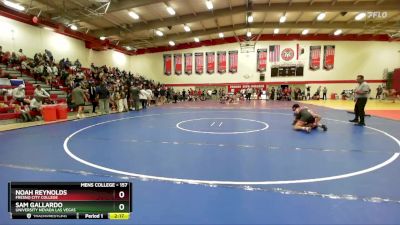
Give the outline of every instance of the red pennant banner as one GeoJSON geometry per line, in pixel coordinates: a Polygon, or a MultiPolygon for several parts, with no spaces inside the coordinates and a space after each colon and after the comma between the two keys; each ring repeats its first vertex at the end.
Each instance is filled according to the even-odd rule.
{"type": "Polygon", "coordinates": [[[164,63],[164,74],[167,75],[171,75],[172,65],[172,59],[171,54],[165,54],[163,55],[164,63]]]}
{"type": "Polygon", "coordinates": [[[195,53],[195,68],[196,74],[202,74],[204,70],[204,53],[195,53]]]}
{"type": "Polygon", "coordinates": [[[182,54],[174,54],[174,70],[176,75],[181,75],[182,73],[182,54]]]}
{"type": "Polygon", "coordinates": [[[215,65],[215,53],[213,52],[207,52],[206,55],[207,72],[207,73],[211,74],[214,73],[215,65]]]}
{"type": "Polygon", "coordinates": [[[234,73],[236,73],[238,69],[238,51],[229,51],[229,72],[234,73]]]}
{"type": "Polygon", "coordinates": [[[321,57],[320,59],[321,51],[321,46],[310,46],[310,55],[309,66],[311,70],[319,70],[320,68],[320,63],[321,57]]]}
{"type": "Polygon", "coordinates": [[[257,52],[257,71],[261,72],[265,72],[266,71],[267,61],[267,49],[258,49],[257,52]]]}
{"type": "Polygon", "coordinates": [[[330,70],[334,68],[334,64],[335,46],[333,45],[327,45],[329,46],[324,46],[324,69],[326,70],[330,70]]]}
{"type": "Polygon", "coordinates": [[[226,52],[224,51],[222,52],[217,52],[217,56],[218,72],[221,73],[225,73],[226,71],[226,52]]]}
{"type": "Polygon", "coordinates": [[[192,73],[192,53],[186,53],[184,54],[185,62],[185,72],[187,75],[191,75],[192,73]]]}

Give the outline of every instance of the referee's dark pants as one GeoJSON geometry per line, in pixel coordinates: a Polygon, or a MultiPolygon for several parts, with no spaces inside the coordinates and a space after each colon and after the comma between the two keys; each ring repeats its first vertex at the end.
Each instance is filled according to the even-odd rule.
{"type": "Polygon", "coordinates": [[[365,123],[364,119],[365,115],[365,111],[364,111],[366,103],[367,103],[367,98],[358,98],[356,101],[355,107],[354,110],[355,116],[355,120],[359,120],[359,123],[365,123]]]}

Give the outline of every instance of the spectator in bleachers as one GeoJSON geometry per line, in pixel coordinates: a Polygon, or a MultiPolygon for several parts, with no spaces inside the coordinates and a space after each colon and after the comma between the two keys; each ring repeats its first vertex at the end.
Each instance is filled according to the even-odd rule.
{"type": "Polygon", "coordinates": [[[1,63],[3,61],[3,57],[4,53],[1,45],[0,47],[0,61],[1,63]]]}
{"type": "Polygon", "coordinates": [[[45,55],[47,56],[48,62],[54,62],[54,58],[52,54],[49,50],[45,49],[45,55]]]}
{"type": "Polygon", "coordinates": [[[40,116],[41,114],[42,102],[41,98],[37,97],[35,97],[31,100],[30,105],[30,110],[34,112],[35,115],[39,115],[40,116]]]}
{"type": "Polygon", "coordinates": [[[74,89],[72,91],[72,102],[76,108],[77,107],[78,107],[78,111],[77,116],[78,119],[84,117],[83,113],[85,102],[88,102],[87,98],[83,89],[81,88],[79,82],[74,89]]]}
{"type": "Polygon", "coordinates": [[[69,60],[69,58],[66,58],[65,63],[64,61],[64,65],[65,69],[69,69],[69,66],[70,68],[72,64],[71,63],[69,60]]]}
{"type": "Polygon", "coordinates": [[[38,100],[43,101],[43,99],[48,98],[50,98],[50,95],[46,90],[42,89],[40,85],[37,85],[35,90],[34,91],[34,97],[40,99],[38,100]]]}
{"type": "Polygon", "coordinates": [[[5,78],[9,79],[12,77],[10,75],[3,70],[0,69],[0,78],[5,78]]]}
{"type": "Polygon", "coordinates": [[[43,78],[45,81],[47,85],[51,85],[51,83],[53,79],[53,75],[52,68],[47,62],[44,66],[43,74],[43,78]]]}
{"type": "Polygon", "coordinates": [[[16,55],[18,58],[18,59],[22,61],[25,57],[25,56],[22,49],[18,49],[20,50],[16,53],[16,55]]]}
{"type": "Polygon", "coordinates": [[[18,64],[19,63],[19,59],[14,51],[13,53],[12,51],[11,56],[8,63],[9,66],[14,66],[18,64]]]}
{"type": "Polygon", "coordinates": [[[37,63],[33,70],[34,77],[35,81],[36,81],[40,80],[43,74],[44,70],[44,65],[41,63],[38,64],[37,63]]]}
{"type": "Polygon", "coordinates": [[[14,88],[12,93],[14,101],[15,101],[19,104],[28,104],[30,103],[29,99],[26,99],[25,92],[25,86],[24,84],[20,84],[18,87],[14,88]]]}
{"type": "Polygon", "coordinates": [[[76,59],[76,61],[74,63],[75,68],[77,69],[81,69],[82,66],[79,60],[80,59],[76,59]]]}

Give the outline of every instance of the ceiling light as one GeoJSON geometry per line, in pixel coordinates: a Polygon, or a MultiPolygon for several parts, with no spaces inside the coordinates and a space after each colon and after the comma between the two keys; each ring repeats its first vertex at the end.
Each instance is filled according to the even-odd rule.
{"type": "Polygon", "coordinates": [[[278,34],[279,33],[279,29],[277,28],[275,29],[274,30],[274,34],[278,34]]]}
{"type": "Polygon", "coordinates": [[[310,32],[308,31],[310,30],[306,29],[302,31],[302,35],[306,35],[310,32]]]}
{"type": "Polygon", "coordinates": [[[162,35],[163,37],[163,32],[162,32],[158,30],[154,33],[156,33],[156,35],[161,37],[162,35]]]}
{"type": "Polygon", "coordinates": [[[79,29],[78,28],[76,25],[72,24],[71,26],[70,24],[70,29],[75,30],[79,29]]]}
{"type": "Polygon", "coordinates": [[[128,15],[129,13],[129,17],[130,15],[133,19],[138,20],[139,19],[139,15],[134,12],[129,12],[128,15]]]}
{"type": "Polygon", "coordinates": [[[213,4],[211,0],[206,0],[206,5],[209,10],[212,10],[213,8],[213,4]]]}
{"type": "Polygon", "coordinates": [[[248,31],[246,35],[248,36],[246,37],[251,37],[252,35],[251,31],[248,31]]]}
{"type": "Polygon", "coordinates": [[[219,33],[219,37],[222,38],[224,37],[224,34],[223,33],[219,33]]]}
{"type": "Polygon", "coordinates": [[[281,16],[279,21],[280,23],[284,23],[286,20],[286,16],[281,16]]]}
{"type": "Polygon", "coordinates": [[[339,29],[335,31],[334,34],[334,35],[338,36],[339,35],[343,32],[341,31],[343,30],[339,29]]]}
{"type": "Polygon", "coordinates": [[[12,2],[7,0],[4,0],[4,4],[9,7],[10,7],[19,11],[21,11],[25,10],[25,7],[17,3],[12,2]]]}
{"type": "Polygon", "coordinates": [[[101,40],[105,40],[107,38],[103,36],[102,35],[99,39],[101,40]]]}
{"type": "Polygon", "coordinates": [[[173,41],[169,41],[169,45],[171,46],[175,46],[175,42],[173,41]]]}
{"type": "Polygon", "coordinates": [[[196,37],[194,39],[195,42],[200,42],[200,39],[196,37]]]}
{"type": "Polygon", "coordinates": [[[247,19],[248,22],[251,23],[255,20],[254,19],[252,15],[249,15],[247,19]]]}
{"type": "Polygon", "coordinates": [[[184,29],[186,32],[190,32],[191,30],[189,26],[185,25],[184,24],[184,29]]]}
{"type": "Polygon", "coordinates": [[[176,14],[174,9],[171,7],[169,6],[166,8],[167,10],[170,15],[175,15],[176,14]]]}
{"type": "Polygon", "coordinates": [[[321,21],[325,18],[326,14],[327,13],[320,13],[317,18],[318,21],[321,21]]]}
{"type": "Polygon", "coordinates": [[[360,13],[355,17],[355,21],[356,19],[358,21],[363,19],[366,15],[366,13],[362,12],[364,13],[360,13]]]}

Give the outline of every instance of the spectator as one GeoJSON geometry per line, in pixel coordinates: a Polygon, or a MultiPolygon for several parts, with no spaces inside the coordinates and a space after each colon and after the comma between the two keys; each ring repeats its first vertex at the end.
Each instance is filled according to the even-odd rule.
{"type": "Polygon", "coordinates": [[[154,97],[153,93],[149,86],[146,88],[147,98],[147,102],[148,106],[150,106],[152,101],[153,101],[154,97]]]}
{"type": "Polygon", "coordinates": [[[78,119],[84,117],[83,113],[85,102],[87,102],[88,101],[86,96],[82,88],[81,89],[79,82],[74,89],[72,91],[72,102],[76,108],[77,107],[78,107],[78,111],[77,116],[78,119]]]}
{"type": "Polygon", "coordinates": [[[15,101],[19,104],[28,104],[30,103],[28,99],[25,99],[25,86],[26,85],[22,84],[17,87],[13,89],[13,95],[14,101],[15,101]]]}
{"type": "Polygon", "coordinates": [[[48,98],[50,98],[50,95],[46,90],[42,89],[40,85],[37,85],[35,90],[34,91],[34,97],[40,99],[38,100],[43,101],[43,99],[48,98]]]}
{"type": "Polygon", "coordinates": [[[134,110],[138,111],[139,109],[139,93],[140,91],[136,85],[132,85],[129,91],[130,91],[130,93],[132,104],[131,104],[132,106],[131,110],[134,110]]]}
{"type": "Polygon", "coordinates": [[[381,96],[383,92],[383,89],[381,85],[379,85],[377,89],[376,99],[381,99],[381,96]]]}
{"type": "Polygon", "coordinates": [[[271,100],[275,100],[275,91],[276,93],[275,87],[272,87],[271,92],[270,100],[271,98],[271,100]]]}
{"type": "Polygon", "coordinates": [[[142,109],[146,109],[147,105],[147,101],[148,97],[147,98],[148,93],[147,92],[144,88],[140,88],[139,94],[139,98],[142,105],[142,109]]]}
{"type": "Polygon", "coordinates": [[[90,101],[92,104],[92,113],[96,113],[96,108],[98,103],[97,102],[97,93],[95,85],[94,86],[93,82],[89,82],[89,90],[88,88],[89,93],[89,97],[90,101]]]}
{"type": "Polygon", "coordinates": [[[108,114],[110,110],[109,109],[110,93],[105,84],[103,83],[102,83],[98,86],[97,91],[97,96],[99,103],[99,107],[100,113],[104,114],[104,113],[108,114]]]}
{"type": "Polygon", "coordinates": [[[16,55],[19,61],[23,61],[25,57],[25,56],[22,49],[18,49],[20,50],[16,53],[16,55]]]}
{"type": "Polygon", "coordinates": [[[74,67],[75,65],[76,69],[81,69],[81,65],[82,66],[79,60],[77,58],[75,62],[74,63],[74,67]]]}
{"type": "Polygon", "coordinates": [[[4,53],[1,45],[0,48],[0,62],[3,62],[3,59],[4,53]]]}
{"type": "Polygon", "coordinates": [[[160,96],[160,102],[161,104],[165,104],[166,100],[166,89],[164,85],[162,88],[161,86],[160,93],[161,98],[160,96]]]}
{"type": "Polygon", "coordinates": [[[326,85],[323,89],[323,100],[327,100],[327,88],[326,85]]]}
{"type": "Polygon", "coordinates": [[[30,104],[30,109],[33,110],[40,111],[42,107],[42,101],[40,97],[35,96],[31,101],[30,104]]]}
{"type": "Polygon", "coordinates": [[[320,99],[321,87],[320,85],[317,89],[316,95],[318,95],[318,99],[320,99]]]}
{"type": "MultiPolygon", "coordinates": [[[[50,51],[46,49],[45,50],[45,54],[48,58],[49,63],[50,62],[54,62],[54,59],[52,54],[51,51],[50,51]]],[[[65,59],[62,59],[62,63],[63,61],[65,59]]],[[[59,64],[61,65],[61,60],[59,64]]]]}
{"type": "Polygon", "coordinates": [[[118,98],[119,96],[117,103],[118,107],[118,111],[121,112],[126,111],[124,112],[128,111],[127,96],[127,94],[124,86],[123,86],[119,89],[118,94],[118,98]]]}

